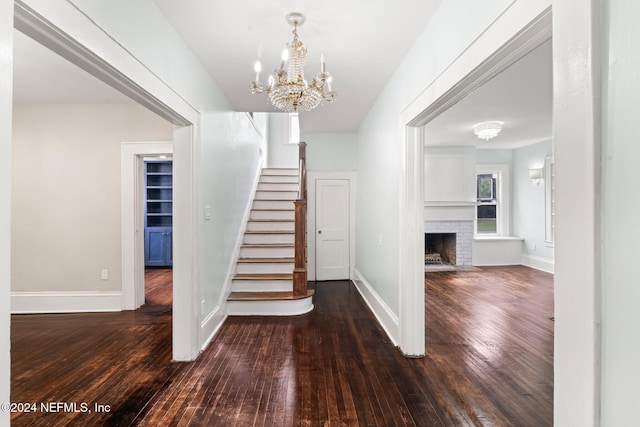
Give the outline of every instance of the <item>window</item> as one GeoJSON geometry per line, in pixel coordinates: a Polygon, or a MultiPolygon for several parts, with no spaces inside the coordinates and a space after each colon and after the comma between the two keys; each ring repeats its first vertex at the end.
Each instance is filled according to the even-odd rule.
{"type": "Polygon", "coordinates": [[[476,223],[475,234],[482,236],[510,236],[511,231],[510,210],[510,164],[483,164],[476,167],[476,199],[478,205],[476,209],[476,223]]]}
{"type": "Polygon", "coordinates": [[[477,200],[478,204],[476,214],[476,234],[499,234],[499,211],[498,188],[498,173],[477,173],[477,200]]]}
{"type": "Polygon", "coordinates": [[[300,133],[299,120],[299,116],[297,112],[289,114],[289,144],[300,144],[300,133]]]}

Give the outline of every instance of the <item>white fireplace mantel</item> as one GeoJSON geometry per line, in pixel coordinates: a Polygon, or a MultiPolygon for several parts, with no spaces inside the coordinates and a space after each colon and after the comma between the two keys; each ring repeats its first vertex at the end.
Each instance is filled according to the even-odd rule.
{"type": "Polygon", "coordinates": [[[425,201],[424,216],[425,221],[462,221],[471,221],[475,220],[475,209],[478,203],[475,201],[425,201]]]}

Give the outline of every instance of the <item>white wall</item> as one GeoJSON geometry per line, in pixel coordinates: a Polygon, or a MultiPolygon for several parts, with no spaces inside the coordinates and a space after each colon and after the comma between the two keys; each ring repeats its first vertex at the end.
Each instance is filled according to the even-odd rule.
{"type": "Polygon", "coordinates": [[[201,156],[201,212],[209,205],[212,219],[203,221],[200,231],[201,251],[202,314],[203,320],[217,310],[222,302],[224,286],[230,278],[234,264],[239,233],[244,227],[245,214],[250,208],[254,187],[261,162],[260,150],[261,136],[254,127],[245,113],[214,113],[203,116],[203,138],[201,156]]]}
{"type": "Polygon", "coordinates": [[[531,168],[544,168],[545,157],[552,155],[552,141],[549,140],[515,149],[513,155],[512,180],[513,234],[525,239],[523,247],[523,255],[527,257],[537,257],[553,262],[554,255],[552,246],[545,242],[545,183],[543,179],[537,184],[530,179],[527,172],[531,168]]]}
{"type": "Polygon", "coordinates": [[[120,155],[122,141],[156,141],[172,139],[172,124],[136,104],[103,104],[99,105],[14,105],[13,136],[12,212],[12,291],[28,292],[49,291],[118,291],[122,289],[121,259],[121,188],[120,155]],[[101,269],[109,269],[109,281],[100,280],[101,269]]]}
{"type": "Polygon", "coordinates": [[[637,42],[640,38],[640,3],[621,0],[604,1],[605,30],[602,39],[604,53],[601,64],[609,64],[603,75],[604,114],[602,128],[603,137],[602,156],[602,252],[602,380],[601,426],[632,426],[638,423],[637,407],[638,387],[640,381],[640,335],[637,328],[640,323],[640,284],[636,268],[640,254],[640,188],[636,176],[640,154],[638,119],[640,115],[640,86],[638,82],[638,71],[640,67],[640,53],[637,42]]]}
{"type": "Polygon", "coordinates": [[[289,113],[268,113],[268,136],[267,167],[274,168],[297,168],[299,163],[299,149],[298,145],[289,143],[289,113]]]}
{"type": "MultiPolygon", "coordinates": [[[[13,0],[0,0],[0,93],[4,94],[0,98],[0,403],[10,402],[10,268],[11,264],[10,247],[11,241],[10,237],[11,183],[12,95],[13,51],[13,0]]],[[[0,426],[10,426],[10,411],[0,411],[0,426]]]]}
{"type": "Polygon", "coordinates": [[[401,130],[399,120],[401,113],[473,42],[512,1],[508,0],[495,0],[480,2],[469,0],[457,1],[443,0],[433,17],[419,36],[361,124],[358,133],[358,157],[357,236],[356,267],[389,309],[397,315],[399,304],[399,259],[395,254],[399,254],[400,193],[400,178],[403,174],[401,130]]]}
{"type": "MultiPolygon", "coordinates": [[[[509,166],[511,183],[510,182],[511,235],[523,238],[521,260],[517,262],[547,271],[553,272],[554,254],[553,245],[545,241],[545,183],[542,179],[538,185],[528,178],[528,169],[533,168],[543,168],[545,157],[552,155],[552,140],[548,140],[515,149],[483,149],[477,150],[477,164],[505,164],[509,166]]],[[[510,242],[512,248],[514,243],[510,242]]]]}
{"type": "Polygon", "coordinates": [[[472,202],[476,201],[475,176],[476,150],[472,147],[425,147],[424,185],[426,202],[472,202]]]}
{"type": "Polygon", "coordinates": [[[311,171],[354,171],[357,166],[357,137],[355,133],[302,133],[301,140],[307,142],[307,169],[311,171]]]}

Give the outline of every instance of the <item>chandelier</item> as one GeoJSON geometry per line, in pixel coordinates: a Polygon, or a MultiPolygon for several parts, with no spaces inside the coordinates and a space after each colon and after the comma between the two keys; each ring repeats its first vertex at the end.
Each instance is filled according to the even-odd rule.
{"type": "Polygon", "coordinates": [[[474,133],[479,139],[483,139],[487,141],[497,136],[502,129],[503,122],[499,121],[489,121],[485,122],[479,123],[473,126],[474,133]]]}
{"type": "Polygon", "coordinates": [[[282,61],[280,67],[274,70],[273,74],[269,76],[266,88],[260,81],[261,63],[257,61],[254,68],[256,75],[255,81],[250,83],[250,89],[253,94],[260,94],[266,90],[270,101],[273,106],[286,112],[310,111],[315,108],[324,100],[332,103],[336,98],[336,92],[331,89],[331,75],[326,70],[324,55],[321,55],[321,70],[309,84],[304,77],[304,67],[307,53],[307,49],[298,38],[297,28],[305,22],[304,14],[293,12],[286,16],[287,22],[294,27],[292,42],[287,44],[282,56],[282,61]]]}

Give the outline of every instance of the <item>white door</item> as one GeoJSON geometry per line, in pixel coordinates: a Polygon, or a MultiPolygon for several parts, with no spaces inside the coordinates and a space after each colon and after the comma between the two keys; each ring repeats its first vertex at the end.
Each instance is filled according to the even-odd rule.
{"type": "Polygon", "coordinates": [[[350,219],[350,195],[349,180],[343,179],[317,179],[316,184],[316,194],[315,198],[316,214],[315,234],[316,240],[316,280],[344,280],[349,279],[350,259],[349,223],[350,219]]]}

